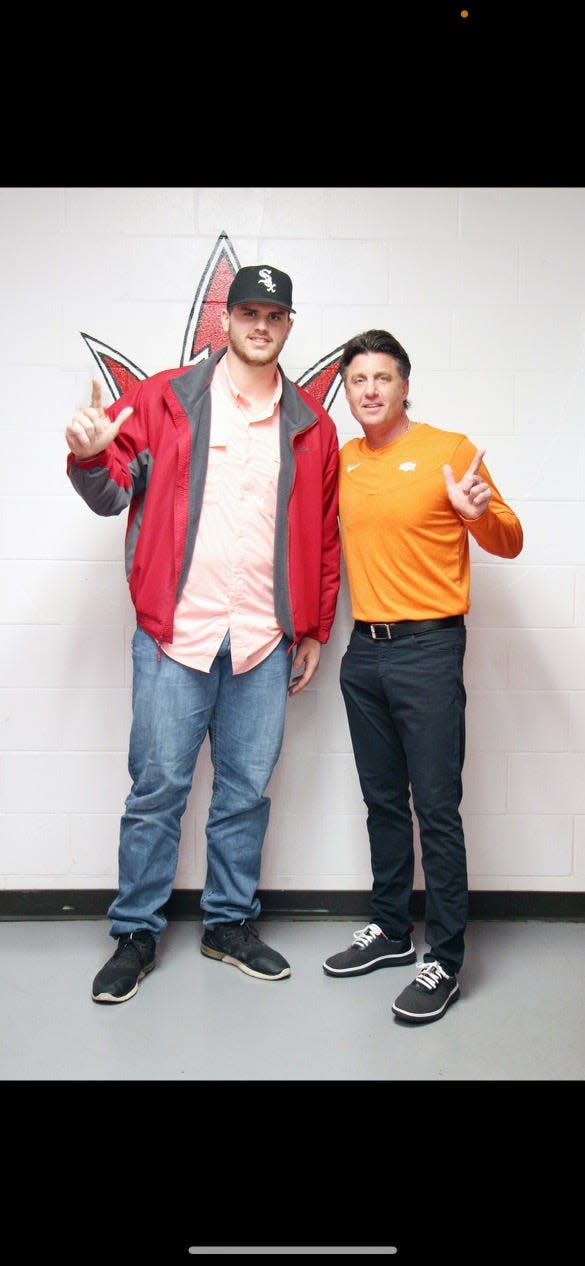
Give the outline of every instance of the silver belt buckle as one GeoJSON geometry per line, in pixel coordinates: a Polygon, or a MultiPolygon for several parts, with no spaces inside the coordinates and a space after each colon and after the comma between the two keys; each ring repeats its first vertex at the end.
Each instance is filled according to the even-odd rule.
{"type": "Polygon", "coordinates": [[[387,639],[392,640],[391,627],[389,623],[381,622],[376,622],[370,624],[371,635],[373,640],[386,640],[386,639],[378,637],[375,631],[376,627],[383,627],[386,629],[387,639]]]}

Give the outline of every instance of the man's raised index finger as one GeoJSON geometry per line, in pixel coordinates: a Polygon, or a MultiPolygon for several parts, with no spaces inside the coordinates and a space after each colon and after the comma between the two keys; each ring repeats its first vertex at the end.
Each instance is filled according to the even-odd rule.
{"type": "Polygon", "coordinates": [[[485,455],[485,449],[483,450],[477,450],[471,463],[469,469],[469,473],[476,474],[478,471],[485,455]]]}
{"type": "Polygon", "coordinates": [[[92,390],[91,407],[101,409],[102,407],[102,397],[101,384],[97,378],[92,378],[92,390]]]}

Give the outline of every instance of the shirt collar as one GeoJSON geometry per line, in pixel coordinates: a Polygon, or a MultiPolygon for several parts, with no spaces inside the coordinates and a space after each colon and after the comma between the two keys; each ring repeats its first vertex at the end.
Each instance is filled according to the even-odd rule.
{"type": "MultiPolygon", "coordinates": [[[[237,405],[245,409],[250,409],[250,403],[248,399],[236,386],[230,376],[227,368],[226,357],[223,357],[216,370],[215,377],[221,379],[224,387],[231,395],[237,405]]],[[[270,416],[281,398],[282,394],[282,378],[279,370],[277,366],[274,392],[271,401],[264,416],[270,416]]]]}

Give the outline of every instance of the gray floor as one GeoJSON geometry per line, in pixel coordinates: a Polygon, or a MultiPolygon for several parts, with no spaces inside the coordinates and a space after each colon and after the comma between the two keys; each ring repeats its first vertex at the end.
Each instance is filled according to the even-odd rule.
{"type": "MultiPolygon", "coordinates": [[[[0,921],[1,1079],[20,1081],[372,1081],[582,1081],[585,1073],[585,993],[583,974],[585,928],[578,922],[473,920],[468,926],[466,962],[460,977],[461,998],[438,1023],[409,1027],[395,1022],[390,1009],[395,996],[413,976],[413,966],[379,970],[359,979],[331,979],[321,971],[323,958],[348,944],[357,925],[353,919],[267,918],[258,924],[262,937],[285,955],[293,968],[290,979],[265,983],[200,954],[201,922],[172,921],[159,945],[156,970],[142,982],[135,998],[120,1006],[97,1006],[89,998],[93,976],[113,950],[108,921],[0,921]]],[[[423,926],[417,923],[413,936],[420,958],[425,950],[423,926]]]]}

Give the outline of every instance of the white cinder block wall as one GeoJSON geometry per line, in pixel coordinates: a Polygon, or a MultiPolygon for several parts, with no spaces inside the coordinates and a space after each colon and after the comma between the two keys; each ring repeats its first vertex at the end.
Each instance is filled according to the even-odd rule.
{"type": "MultiPolygon", "coordinates": [[[[297,317],[283,356],[284,369],[295,380],[360,329],[384,326],[397,336],[412,357],[411,417],[466,433],[485,450],[488,467],[526,529],[524,551],[515,561],[496,560],[475,548],[466,666],[468,733],[463,809],[472,890],[574,892],[585,887],[585,188],[65,188],[0,188],[1,455],[0,470],[0,886],[8,890],[113,888],[116,884],[118,825],[129,783],[126,761],[130,713],[130,639],[134,623],[122,562],[125,519],[99,519],[80,501],[66,478],[64,429],[76,406],[88,402],[92,375],[100,374],[82,332],[114,349],[147,374],[178,364],[198,284],[219,236],[225,232],[239,263],[271,262],[292,273],[297,317]]],[[[262,888],[291,890],[370,890],[371,878],[365,819],[338,682],[338,667],[352,621],[344,585],[335,624],[315,685],[290,703],[283,753],[270,787],[272,814],[263,857],[262,888]]],[[[177,888],[201,888],[204,879],[205,821],[212,782],[208,748],[201,753],[183,829],[177,888]]],[[[342,440],[359,431],[339,390],[330,408],[342,440]]]]}

